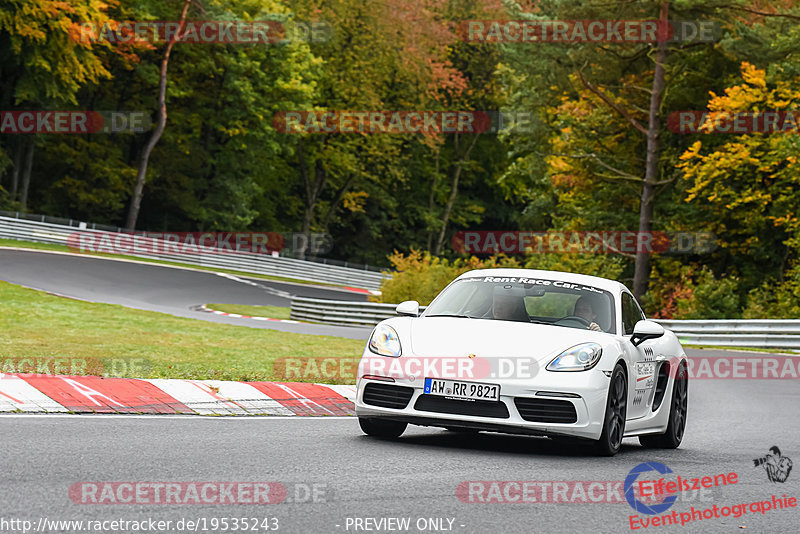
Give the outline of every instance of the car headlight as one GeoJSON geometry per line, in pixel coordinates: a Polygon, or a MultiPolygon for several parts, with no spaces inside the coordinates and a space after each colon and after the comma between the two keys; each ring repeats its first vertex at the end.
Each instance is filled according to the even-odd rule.
{"type": "Polygon", "coordinates": [[[378,325],[373,332],[368,343],[369,348],[372,352],[383,356],[396,357],[401,356],[401,347],[399,337],[395,330],[391,327],[387,325],[378,325]]]}
{"type": "Polygon", "coordinates": [[[595,366],[600,359],[602,354],[602,347],[596,343],[583,343],[570,348],[561,353],[548,364],[546,369],[552,371],[582,371],[590,369],[595,366]]]}

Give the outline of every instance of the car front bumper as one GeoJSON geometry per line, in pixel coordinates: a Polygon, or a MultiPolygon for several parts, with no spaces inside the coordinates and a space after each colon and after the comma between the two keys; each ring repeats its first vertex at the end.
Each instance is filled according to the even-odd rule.
{"type": "Polygon", "coordinates": [[[361,377],[357,383],[356,413],[359,417],[374,418],[385,418],[419,425],[452,428],[467,428],[516,434],[541,435],[560,435],[599,440],[603,425],[610,379],[598,368],[580,372],[555,372],[545,371],[532,379],[481,379],[476,382],[496,384],[500,386],[500,404],[457,400],[424,393],[424,378],[393,377],[394,382],[361,377]],[[389,407],[376,405],[376,398],[383,399],[392,387],[406,388],[398,398],[411,395],[403,407],[389,407]],[[565,419],[561,415],[571,410],[564,403],[571,403],[574,409],[574,422],[552,422],[552,419],[565,419]],[[372,385],[365,399],[365,392],[370,384],[380,384],[377,388],[372,385]],[[376,396],[374,391],[383,391],[383,395],[376,396]]]}

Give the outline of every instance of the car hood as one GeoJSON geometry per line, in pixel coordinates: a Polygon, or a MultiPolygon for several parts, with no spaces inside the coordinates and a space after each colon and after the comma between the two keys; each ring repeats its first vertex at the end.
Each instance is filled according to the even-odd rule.
{"type": "Polygon", "coordinates": [[[412,352],[419,356],[463,356],[471,354],[486,358],[509,357],[526,357],[533,358],[540,362],[548,361],[564,350],[582,342],[596,342],[604,346],[614,337],[608,334],[574,328],[495,320],[435,317],[427,318],[422,317],[404,321],[402,327],[397,329],[403,343],[410,341],[412,352]]]}

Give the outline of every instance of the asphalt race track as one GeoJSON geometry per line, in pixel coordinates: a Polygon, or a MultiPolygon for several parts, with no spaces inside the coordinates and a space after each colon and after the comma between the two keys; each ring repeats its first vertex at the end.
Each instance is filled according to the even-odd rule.
{"type": "MultiPolygon", "coordinates": [[[[11,520],[60,520],[205,521],[203,532],[225,532],[210,522],[240,518],[277,518],[280,533],[375,532],[551,533],[688,532],[798,532],[800,508],[748,512],[740,517],[710,518],[681,525],[631,529],[630,518],[634,513],[620,484],[632,469],[645,462],[661,462],[673,471],[666,480],[709,477],[736,472],[738,482],[725,487],[682,493],[666,514],[702,509],[730,507],[786,497],[800,498],[800,466],[783,483],[769,482],[765,469],[753,465],[776,444],[785,456],[800,462],[800,385],[797,380],[706,379],[689,381],[689,421],[683,443],[678,450],[642,449],[636,439],[628,439],[614,458],[597,458],[581,448],[564,446],[547,439],[486,433],[467,435],[413,426],[398,440],[384,441],[362,435],[355,418],[321,417],[255,417],[4,415],[0,444],[0,532],[21,532],[19,523],[2,523],[11,520]],[[82,482],[150,483],[277,482],[287,489],[287,500],[277,504],[82,504],[69,489],[82,482]],[[468,481],[487,481],[480,496],[489,497],[490,481],[532,483],[553,489],[555,481],[615,484],[620,502],[470,502],[470,493],[456,493],[468,481]],[[408,518],[410,529],[398,529],[388,518],[408,518]]],[[[364,298],[358,295],[314,287],[259,281],[260,287],[211,273],[66,255],[0,250],[0,279],[85,300],[107,302],[205,320],[294,331],[365,337],[370,330],[280,323],[261,324],[194,311],[191,307],[208,302],[287,305],[286,292],[329,298],[364,298]]],[[[687,350],[688,355],[719,356],[729,352],[687,350]]],[[[274,532],[275,521],[269,521],[270,531],[261,526],[248,532],[274,532]]],[[[51,532],[81,532],[76,526],[51,532]]],[[[506,497],[521,499],[518,490],[506,497]]],[[[123,532],[106,526],[103,532],[123,532]]],[[[182,532],[173,526],[165,532],[182,532]]]]}
{"type": "MultiPolygon", "coordinates": [[[[410,517],[412,529],[419,518],[452,518],[452,532],[541,533],[562,532],[610,533],[631,531],[628,517],[634,512],[627,503],[608,504],[472,503],[459,501],[455,490],[462,481],[621,481],[640,462],[661,461],[683,478],[737,472],[739,483],[688,496],[672,505],[675,512],[687,512],[692,507],[719,507],[800,494],[800,473],[793,473],[784,484],[769,482],[764,469],[753,467],[753,459],[764,455],[770,446],[779,445],[785,455],[800,459],[798,440],[800,393],[796,381],[698,380],[690,383],[690,409],[686,438],[678,450],[655,451],[642,448],[631,438],[615,458],[597,458],[575,449],[565,451],[547,439],[484,433],[468,437],[436,429],[413,427],[395,443],[363,436],[353,418],[227,418],[116,416],[5,416],[0,441],[0,498],[4,518],[47,519],[185,519],[236,517],[278,517],[281,532],[357,532],[346,518],[410,517]],[[75,504],[67,495],[71,484],[81,482],[261,481],[280,482],[287,488],[289,500],[303,500],[314,483],[319,486],[317,502],[252,505],[154,504],[118,505],[75,504]]],[[[646,532],[741,532],[797,532],[798,508],[747,514],[739,518],[710,519],[680,527],[649,527],[646,532]]]]}
{"type": "Polygon", "coordinates": [[[366,295],[337,289],[264,280],[221,276],[210,272],[177,268],[148,263],[111,260],[90,256],[50,253],[37,251],[0,249],[0,280],[87,301],[117,304],[133,308],[167,313],[172,315],[209,321],[300,333],[328,335],[358,339],[367,339],[370,328],[361,328],[260,321],[217,315],[196,310],[196,306],[213,303],[284,306],[290,306],[290,294],[304,297],[366,301],[366,295]]]}

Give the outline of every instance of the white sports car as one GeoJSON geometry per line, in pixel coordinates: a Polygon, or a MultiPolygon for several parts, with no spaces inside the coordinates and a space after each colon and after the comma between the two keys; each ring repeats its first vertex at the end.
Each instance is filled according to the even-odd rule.
{"type": "Polygon", "coordinates": [[[599,454],[615,455],[624,437],[638,436],[643,447],[678,448],[683,436],[687,417],[688,382],[685,352],[674,334],[646,317],[633,296],[623,284],[594,276],[525,269],[491,269],[466,272],[449,284],[421,314],[417,301],[406,301],[396,307],[398,316],[382,321],[372,332],[359,365],[356,410],[362,430],[369,435],[387,438],[399,437],[409,424],[443,427],[456,431],[488,431],[591,440],[599,454]]]}

